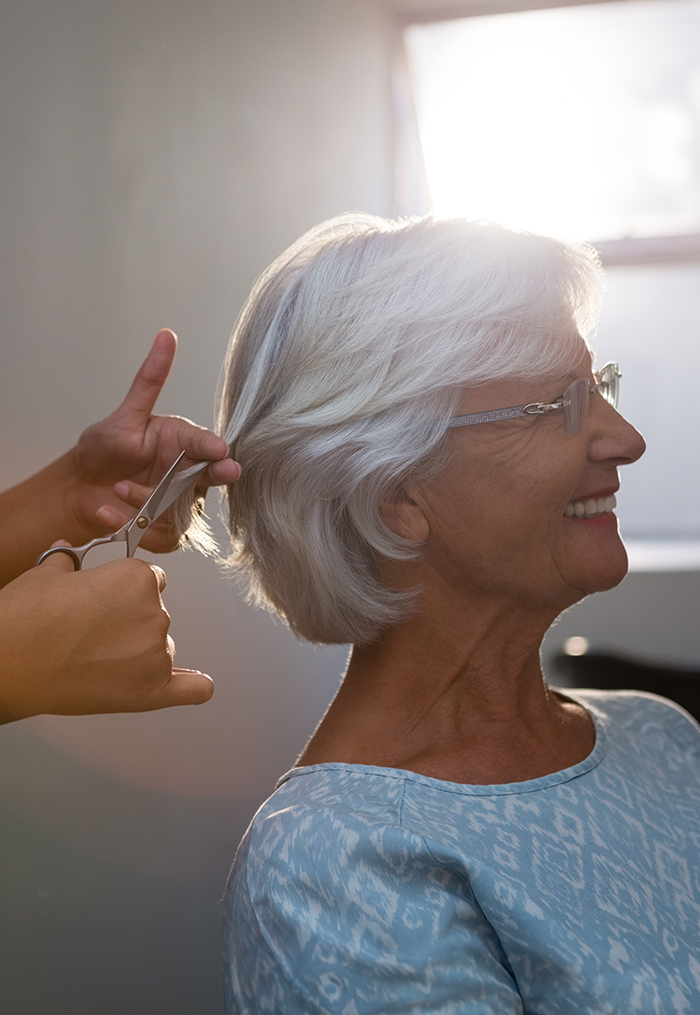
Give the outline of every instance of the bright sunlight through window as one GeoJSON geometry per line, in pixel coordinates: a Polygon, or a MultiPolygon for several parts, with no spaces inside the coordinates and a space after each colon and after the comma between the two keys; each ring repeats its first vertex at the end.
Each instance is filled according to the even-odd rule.
{"type": "Polygon", "coordinates": [[[625,0],[616,2],[466,18],[406,28],[405,40],[428,182],[436,215],[491,219],[520,228],[590,240],[700,233],[700,0],[625,0]]]}

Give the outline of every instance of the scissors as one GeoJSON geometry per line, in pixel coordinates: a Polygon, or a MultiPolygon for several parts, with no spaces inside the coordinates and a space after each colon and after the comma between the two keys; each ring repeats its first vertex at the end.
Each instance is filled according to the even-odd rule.
{"type": "MultiPolygon", "coordinates": [[[[152,492],[136,516],[111,535],[93,539],[80,547],[56,546],[42,553],[36,561],[35,566],[39,565],[49,556],[55,553],[64,553],[71,557],[76,571],[81,570],[83,560],[87,552],[95,546],[116,542],[126,542],[126,557],[132,557],[143,537],[153,523],[167,510],[190,483],[193,477],[191,471],[184,482],[173,483],[177,467],[185,455],[184,450],[178,457],[152,492]]],[[[206,461],[201,467],[206,467],[206,461]]]]}

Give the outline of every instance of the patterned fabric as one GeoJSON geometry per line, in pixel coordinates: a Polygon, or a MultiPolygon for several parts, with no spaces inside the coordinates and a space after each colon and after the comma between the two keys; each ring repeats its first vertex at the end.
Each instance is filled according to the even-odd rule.
{"type": "Polygon", "coordinates": [[[526,782],[486,786],[454,784],[398,770],[357,765],[325,764],[292,770],[255,816],[238,852],[225,897],[225,986],[228,1013],[298,1015],[428,1015],[594,1015],[700,1013],[700,728],[683,710],[649,693],[566,691],[589,709],[597,727],[597,741],[591,756],[569,769],[526,782]]]}

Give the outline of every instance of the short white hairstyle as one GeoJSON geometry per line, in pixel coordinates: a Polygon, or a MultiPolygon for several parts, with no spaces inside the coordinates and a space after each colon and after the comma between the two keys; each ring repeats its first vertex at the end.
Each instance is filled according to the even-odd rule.
{"type": "Polygon", "coordinates": [[[296,634],[319,643],[372,643],[384,628],[407,616],[412,598],[384,586],[377,575],[381,557],[404,561],[420,554],[421,544],[395,535],[380,518],[380,502],[406,482],[433,473],[445,459],[445,433],[464,387],[505,379],[567,371],[580,357],[580,335],[587,339],[597,318],[602,271],[594,249],[489,224],[427,218],[393,221],[363,214],[346,214],[314,227],[280,256],[256,282],[231,337],[219,407],[219,429],[242,467],[242,477],[228,488],[228,521],[233,549],[228,564],[246,579],[253,600],[283,617],[296,634]]]}

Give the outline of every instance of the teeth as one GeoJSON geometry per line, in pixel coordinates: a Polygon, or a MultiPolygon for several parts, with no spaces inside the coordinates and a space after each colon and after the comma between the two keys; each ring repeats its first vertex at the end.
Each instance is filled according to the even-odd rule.
{"type": "Polygon", "coordinates": [[[588,518],[595,517],[608,513],[614,510],[617,505],[615,496],[611,495],[606,497],[601,497],[597,499],[589,498],[584,501],[579,500],[568,503],[564,513],[566,517],[588,518]]]}

